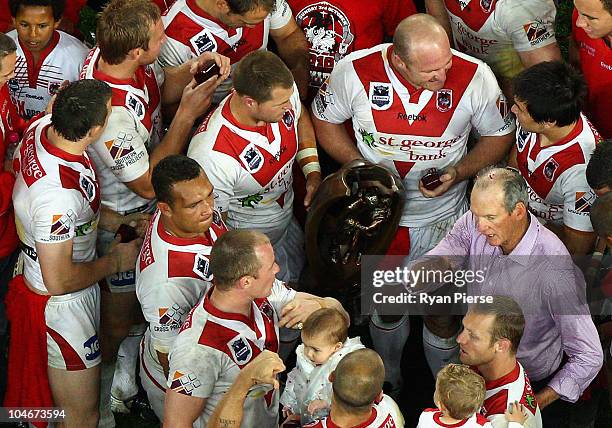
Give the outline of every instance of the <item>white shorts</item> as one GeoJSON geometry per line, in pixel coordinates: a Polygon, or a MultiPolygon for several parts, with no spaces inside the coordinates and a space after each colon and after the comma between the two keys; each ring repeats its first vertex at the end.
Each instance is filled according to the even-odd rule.
{"type": "MultiPolygon", "coordinates": [[[[135,292],[135,285],[136,281],[135,274],[135,270],[130,270],[130,271],[115,273],[105,278],[107,288],[112,293],[135,292]]],[[[99,256],[104,256],[109,252],[111,243],[114,241],[114,233],[102,229],[98,229],[97,243],[96,243],[99,256]]]]}
{"type": "Polygon", "coordinates": [[[293,216],[282,237],[273,245],[276,261],[281,270],[276,274],[277,279],[286,282],[298,282],[305,263],[304,235],[296,219],[293,216]]]}
{"type": "Polygon", "coordinates": [[[163,372],[163,368],[151,354],[157,352],[150,345],[149,333],[147,330],[140,343],[140,378],[143,389],[145,390],[151,407],[159,419],[163,422],[164,414],[165,386],[167,382],[163,372]]]}
{"type": "Polygon", "coordinates": [[[98,339],[99,323],[100,293],[99,286],[96,284],[83,290],[71,294],[50,297],[45,308],[45,318],[47,329],[47,340],[48,366],[71,371],[76,370],[82,370],[96,366],[102,361],[98,339]]]}

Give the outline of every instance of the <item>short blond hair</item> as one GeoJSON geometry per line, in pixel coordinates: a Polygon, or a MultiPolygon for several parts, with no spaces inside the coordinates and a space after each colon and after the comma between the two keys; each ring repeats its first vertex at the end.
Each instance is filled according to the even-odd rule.
{"type": "Polygon", "coordinates": [[[436,381],[436,401],[440,401],[447,409],[450,417],[460,420],[467,419],[475,413],[479,411],[483,404],[485,396],[486,388],[484,379],[467,365],[457,364],[449,364],[438,373],[436,381]]]}
{"type": "Polygon", "coordinates": [[[304,323],[302,331],[303,336],[308,338],[319,337],[324,337],[328,344],[344,343],[348,335],[348,325],[344,317],[338,310],[331,308],[323,308],[313,312],[304,323]]]}

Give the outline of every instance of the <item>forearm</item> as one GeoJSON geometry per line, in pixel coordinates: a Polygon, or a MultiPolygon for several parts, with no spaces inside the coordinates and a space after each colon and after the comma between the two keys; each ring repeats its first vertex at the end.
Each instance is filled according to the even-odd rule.
{"type": "Polygon", "coordinates": [[[239,376],[229,389],[224,395],[222,399],[216,407],[207,424],[207,428],[236,428],[240,427],[242,421],[244,409],[244,401],[248,393],[250,386],[249,382],[245,381],[239,376]]]}
{"type": "Polygon", "coordinates": [[[475,176],[481,169],[487,166],[496,164],[507,156],[513,142],[514,134],[511,133],[503,136],[488,137],[484,136],[480,137],[478,143],[467,153],[465,157],[455,165],[457,172],[456,183],[475,176]]]}
{"type": "Polygon", "coordinates": [[[161,160],[170,155],[182,153],[188,144],[188,138],[196,118],[188,112],[188,107],[181,105],[172,121],[168,131],[159,145],[152,152],[149,159],[149,176],[151,176],[153,169],[161,160]]]}
{"type": "Polygon", "coordinates": [[[123,216],[111,209],[103,205],[101,206],[100,219],[98,225],[99,229],[111,232],[116,232],[120,225],[122,224],[123,216]]]}
{"type": "Polygon", "coordinates": [[[560,398],[559,394],[552,388],[547,386],[541,390],[536,393],[536,398],[540,409],[543,409],[554,402],[560,398]]]}
{"type": "Polygon", "coordinates": [[[190,71],[192,61],[188,61],[181,65],[173,67],[164,67],[165,80],[162,89],[161,99],[162,105],[171,105],[180,102],[183,90],[193,77],[190,71]]]}
{"type": "Polygon", "coordinates": [[[78,291],[86,288],[94,284],[105,277],[110,275],[118,271],[119,261],[111,254],[110,254],[90,262],[73,262],[65,269],[57,269],[55,277],[48,281],[44,281],[46,287],[51,295],[62,295],[78,291]]]}
{"type": "Polygon", "coordinates": [[[361,159],[363,157],[349,136],[343,124],[332,124],[328,122],[320,120],[313,116],[312,118],[315,130],[318,137],[319,144],[334,160],[342,164],[345,164],[356,159],[361,159]]]}
{"type": "Polygon", "coordinates": [[[320,167],[317,149],[316,138],[313,125],[308,111],[303,106],[302,113],[298,122],[298,151],[296,159],[306,178],[311,173],[318,173],[320,176],[320,167]]]}
{"type": "Polygon", "coordinates": [[[435,17],[438,21],[444,28],[452,44],[453,39],[452,34],[451,26],[449,17],[445,6],[443,0],[425,0],[426,11],[430,15],[435,17]]]}
{"type": "Polygon", "coordinates": [[[309,75],[308,61],[309,59],[308,52],[309,48],[308,43],[302,31],[298,29],[279,42],[277,42],[277,46],[279,55],[290,69],[296,84],[299,88],[300,94],[305,95],[308,89],[309,75]]]}

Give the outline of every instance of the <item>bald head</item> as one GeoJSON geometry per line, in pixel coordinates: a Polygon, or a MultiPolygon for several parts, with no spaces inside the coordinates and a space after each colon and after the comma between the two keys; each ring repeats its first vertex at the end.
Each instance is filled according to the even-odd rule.
{"type": "Polygon", "coordinates": [[[381,358],[376,352],[370,349],[360,349],[349,354],[342,358],[334,372],[333,387],[335,401],[344,408],[358,412],[364,411],[369,409],[382,390],[385,374],[384,366],[381,358]]]}
{"type": "Polygon", "coordinates": [[[395,34],[393,40],[395,51],[404,62],[408,61],[412,55],[417,55],[425,50],[429,51],[434,50],[447,51],[450,49],[450,45],[447,34],[444,29],[434,17],[426,14],[415,14],[401,21],[395,30],[395,34]]]}

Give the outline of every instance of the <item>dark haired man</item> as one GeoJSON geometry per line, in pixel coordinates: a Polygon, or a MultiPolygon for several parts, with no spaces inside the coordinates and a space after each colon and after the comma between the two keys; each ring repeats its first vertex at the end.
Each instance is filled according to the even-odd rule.
{"type": "Polygon", "coordinates": [[[292,166],[297,158],[306,179],[307,194],[303,203],[307,208],[320,182],[320,171],[314,133],[308,112],[302,105],[290,71],[276,55],[265,51],[256,51],[244,57],[235,69],[233,76],[235,92],[226,97],[212,115],[208,116],[194,136],[190,144],[188,154],[203,166],[218,195],[217,207],[227,218],[227,223],[231,228],[252,229],[266,233],[272,242],[281,271],[278,278],[284,281],[297,282],[304,263],[303,234],[293,216],[292,166]]]}
{"type": "Polygon", "coordinates": [[[195,160],[182,155],[172,155],[160,161],[153,170],[152,181],[157,201],[158,210],[154,213],[143,244],[136,272],[136,293],[148,325],[141,347],[141,363],[140,378],[154,412],[162,421],[166,385],[169,371],[168,354],[187,315],[210,286],[212,277],[209,267],[212,247],[218,237],[227,231],[219,213],[214,210],[213,188],[202,168],[195,160]]]}
{"type": "MultiPolygon", "coordinates": [[[[269,36],[274,40],[280,56],[292,71],[301,95],[306,96],[308,81],[308,45],[305,37],[292,15],[292,11],[285,0],[179,0],[169,10],[163,19],[168,39],[162,48],[159,64],[177,66],[205,52],[217,52],[230,58],[232,66],[253,50],[266,50],[269,36]]],[[[218,102],[226,96],[231,87],[230,78],[216,92],[214,101],[218,102]]]]}
{"type": "MultiPolygon", "coordinates": [[[[210,264],[214,286],[209,290],[188,315],[169,355],[170,370],[167,385],[164,425],[179,427],[204,426],[224,394],[235,380],[240,370],[264,350],[279,351],[279,327],[299,328],[311,313],[323,307],[338,309],[349,323],[349,317],[337,300],[330,298],[320,298],[310,294],[297,292],[275,278],[279,268],[275,260],[274,251],[267,236],[259,232],[243,230],[233,230],[226,233],[217,240],[212,250],[210,264]]],[[[244,404],[245,426],[254,427],[273,427],[277,425],[279,393],[260,390],[248,397],[244,404]]]]}
{"type": "Polygon", "coordinates": [[[105,83],[90,80],[75,82],[60,92],[53,105],[52,113],[35,121],[27,130],[14,160],[14,167],[17,175],[13,198],[22,252],[23,274],[13,278],[7,298],[8,313],[11,324],[11,345],[9,382],[6,405],[32,407],[54,405],[65,410],[65,427],[96,427],[98,420],[98,393],[100,354],[97,334],[99,318],[99,289],[97,282],[105,276],[132,268],[140,246],[140,240],[125,245],[115,241],[108,255],[96,259],[95,246],[101,199],[100,188],[92,162],[84,150],[102,134],[111,110],[111,90],[105,83]]]}
{"type": "Polygon", "coordinates": [[[17,53],[16,76],[9,83],[11,96],[21,116],[28,119],[45,110],[50,99],[57,92],[64,81],[77,81],[88,50],[78,39],[68,34],[57,30],[64,12],[65,0],[10,0],[9,5],[15,29],[7,34],[17,42],[17,53]]]}
{"type": "Polygon", "coordinates": [[[608,139],[598,143],[591,156],[586,169],[586,178],[589,185],[594,191],[597,196],[602,196],[612,191],[612,139],[608,139]]]}
{"type": "Polygon", "coordinates": [[[497,428],[509,426],[504,413],[517,401],[527,410],[527,417],[522,426],[529,428],[542,428],[542,420],[539,407],[528,377],[523,367],[516,359],[516,355],[525,325],[525,320],[521,309],[517,302],[511,298],[503,296],[492,296],[491,303],[481,303],[472,305],[462,320],[463,330],[456,339],[460,349],[461,362],[473,367],[482,375],[486,382],[486,391],[482,414],[497,428]]]}
{"type": "Polygon", "coordinates": [[[612,123],[610,116],[612,105],[612,0],[574,0],[575,9],[572,19],[572,36],[570,40],[570,60],[574,63],[578,63],[589,88],[588,101],[585,109],[589,118],[605,138],[612,138],[612,123]]]}
{"type": "MultiPolygon", "coordinates": [[[[129,223],[134,215],[141,219],[144,213],[152,213],[155,204],[151,176],[154,167],[163,157],[183,151],[195,120],[208,109],[213,91],[229,74],[229,60],[214,53],[207,53],[179,67],[170,67],[163,70],[155,63],[165,38],[160,12],[156,5],[147,0],[113,0],[106,5],[97,22],[97,46],[88,54],[81,78],[106,81],[113,90],[112,111],[105,131],[89,150],[99,172],[102,191],[102,205],[120,215],[118,223],[129,223]],[[191,78],[205,60],[215,60],[221,68],[221,75],[199,85],[191,78]],[[174,104],[180,101],[179,108],[165,136],[162,131],[161,104],[174,104]]],[[[135,292],[135,273],[131,271],[111,276],[105,281],[109,288],[103,288],[101,312],[102,318],[101,340],[104,363],[102,371],[102,407],[106,419],[112,419],[106,403],[109,399],[113,362],[122,343],[112,389],[115,399],[112,404],[120,411],[129,411],[122,403],[138,393],[135,381],[138,347],[144,326],[135,292]]],[[[116,230],[111,228],[99,232],[98,247],[101,254],[105,254],[116,230]]]]}
{"type": "Polygon", "coordinates": [[[527,182],[530,197],[529,209],[538,219],[559,236],[571,254],[585,255],[591,251],[595,238],[589,217],[590,208],[596,197],[586,180],[585,172],[589,158],[601,137],[581,112],[586,94],[586,86],[580,75],[569,65],[559,62],[542,62],[522,72],[513,79],[513,89],[515,100],[512,110],[517,116],[516,144],[512,151],[511,163],[516,165],[527,182]]]}

